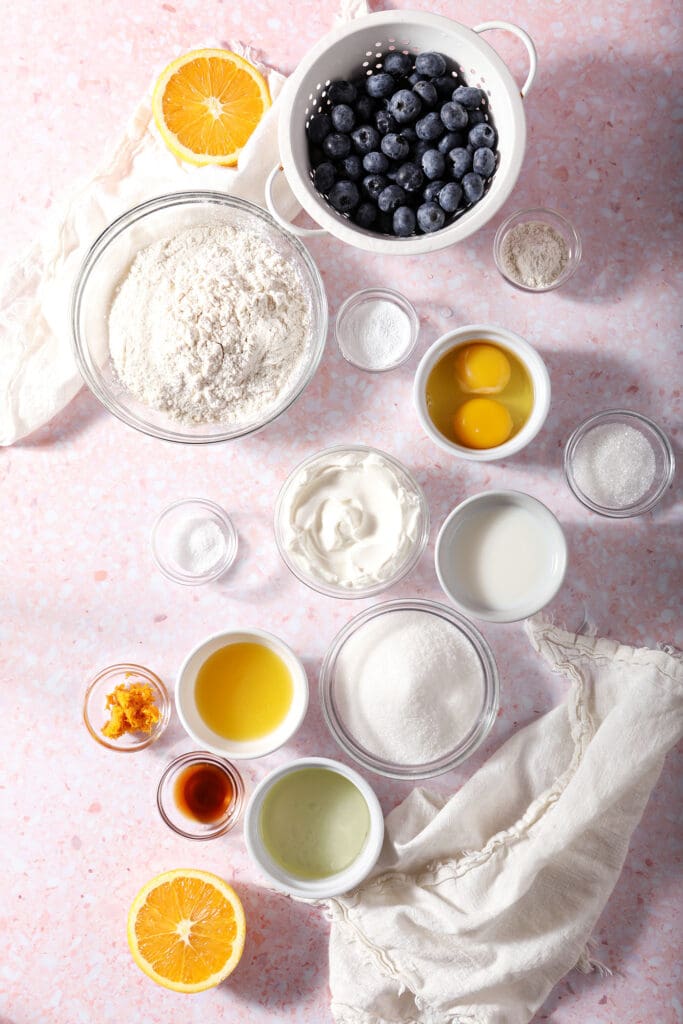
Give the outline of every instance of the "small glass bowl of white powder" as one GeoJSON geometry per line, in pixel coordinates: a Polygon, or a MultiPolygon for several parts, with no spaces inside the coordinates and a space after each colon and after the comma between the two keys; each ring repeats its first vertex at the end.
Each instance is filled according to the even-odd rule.
{"type": "Polygon", "coordinates": [[[390,778],[413,780],[438,776],[458,766],[484,741],[495,721],[500,696],[496,664],[488,644],[472,623],[452,609],[433,600],[392,600],[370,608],[353,618],[334,638],[323,663],[320,676],[320,699],[327,726],[344,752],[363,767],[390,778]]]}
{"type": "Polygon", "coordinates": [[[382,372],[396,368],[405,362],[414,350],[419,332],[419,318],[413,305],[400,293],[387,288],[371,288],[362,290],[350,296],[339,309],[335,323],[335,336],[343,357],[356,368],[369,372],[382,372]]]}
{"type": "Polygon", "coordinates": [[[556,289],[568,281],[580,264],[582,251],[581,239],[577,231],[567,219],[556,211],[540,207],[519,211],[502,222],[495,235],[493,246],[493,254],[496,267],[506,281],[514,287],[527,292],[546,292],[556,289]]]}
{"type": "Polygon", "coordinates": [[[161,573],[174,582],[186,585],[198,585],[217,579],[230,567],[235,558],[238,544],[236,531],[227,513],[217,504],[206,499],[192,498],[177,501],[164,508],[153,525],[151,536],[151,548],[154,561],[161,573]]]}
{"type": "Polygon", "coordinates": [[[592,415],[577,426],[566,443],[564,451],[564,469],[567,483],[578,500],[593,512],[609,518],[629,518],[652,510],[660,501],[674,478],[675,458],[669,438],[656,423],[641,414],[626,410],[609,410],[592,415]]]}

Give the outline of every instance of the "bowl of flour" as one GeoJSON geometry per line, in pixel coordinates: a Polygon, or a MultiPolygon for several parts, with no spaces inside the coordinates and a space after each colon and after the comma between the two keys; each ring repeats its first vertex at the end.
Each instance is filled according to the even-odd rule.
{"type": "Polygon", "coordinates": [[[212,192],[192,192],[161,196],[132,209],[113,222],[96,241],[79,272],[72,305],[72,327],[76,359],[86,383],[107,409],[127,424],[147,434],[178,442],[201,443],[231,439],[259,430],[289,408],[312,379],[322,356],[327,332],[327,303],[321,277],[306,248],[259,207],[234,197],[212,192]]]}

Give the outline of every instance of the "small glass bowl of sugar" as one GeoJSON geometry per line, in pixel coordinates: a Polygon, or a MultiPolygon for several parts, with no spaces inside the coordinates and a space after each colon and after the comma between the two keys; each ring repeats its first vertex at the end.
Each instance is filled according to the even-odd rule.
{"type": "Polygon", "coordinates": [[[567,441],[564,451],[564,469],[567,482],[575,497],[591,511],[609,518],[629,518],[650,511],[659,503],[674,477],[675,459],[669,438],[656,423],[641,414],[626,410],[608,410],[591,416],[577,426],[567,441]]]}
{"type": "Polygon", "coordinates": [[[154,561],[161,573],[174,582],[186,585],[198,585],[217,579],[232,565],[237,552],[237,534],[230,518],[220,506],[210,500],[194,498],[177,501],[164,508],[153,525],[151,536],[151,548],[154,561]]]}
{"type": "Polygon", "coordinates": [[[402,295],[394,290],[383,288],[371,288],[362,290],[350,296],[339,309],[335,324],[335,336],[342,355],[348,362],[357,368],[369,372],[382,372],[396,368],[406,361],[414,350],[419,332],[419,318],[413,305],[402,295]]]}

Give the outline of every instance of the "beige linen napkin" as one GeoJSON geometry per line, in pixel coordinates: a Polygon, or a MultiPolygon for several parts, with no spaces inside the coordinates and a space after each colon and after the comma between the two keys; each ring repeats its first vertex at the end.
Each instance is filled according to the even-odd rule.
{"type": "MultiPolygon", "coordinates": [[[[199,189],[229,193],[263,206],[265,179],[279,159],[277,136],[278,98],[286,78],[260,62],[252,50],[236,41],[226,45],[256,65],[267,79],[273,103],[240,154],[237,168],[196,167],[178,160],[167,148],[154,127],[150,104],[151,86],[135,111],[125,131],[93,177],[82,183],[55,213],[41,237],[14,262],[0,268],[0,445],[10,445],[45,424],[73,398],[82,385],[71,349],[70,301],[76,274],[93,241],[112,220],[139,203],[165,193],[199,189]]],[[[342,0],[336,22],[342,22],[367,14],[367,0],[342,0]]],[[[300,208],[280,175],[279,209],[288,218],[294,217],[300,208]]],[[[204,46],[221,45],[210,41],[204,46]]]]}
{"type": "Polygon", "coordinates": [[[572,682],[567,702],[512,736],[454,796],[446,800],[417,788],[386,820],[386,841],[374,874],[354,894],[331,901],[330,979],[334,1020],[340,1024],[527,1024],[553,987],[572,968],[592,969],[587,942],[622,868],[630,838],[659,775],[666,753],[683,733],[683,661],[669,653],[626,647],[609,640],[572,635],[537,618],[527,625],[531,641],[548,662],[572,682]]]}

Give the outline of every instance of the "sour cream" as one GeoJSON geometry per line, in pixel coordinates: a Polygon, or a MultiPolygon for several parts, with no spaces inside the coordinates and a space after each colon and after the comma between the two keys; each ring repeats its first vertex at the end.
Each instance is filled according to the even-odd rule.
{"type": "Polygon", "coordinates": [[[334,448],[321,453],[298,469],[286,483],[279,505],[277,529],[281,550],[294,569],[312,583],[352,591],[365,590],[392,579],[415,553],[416,546],[424,542],[426,505],[422,493],[398,463],[376,450],[361,448],[334,448]]]}

